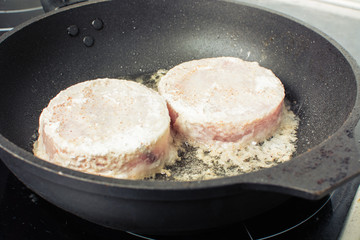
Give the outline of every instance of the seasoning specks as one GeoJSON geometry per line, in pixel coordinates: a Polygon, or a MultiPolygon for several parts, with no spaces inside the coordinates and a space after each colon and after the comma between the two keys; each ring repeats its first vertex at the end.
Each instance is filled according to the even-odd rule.
{"type": "MultiPolygon", "coordinates": [[[[264,168],[269,168],[290,160],[296,149],[296,133],[299,123],[299,119],[290,109],[290,102],[286,101],[283,109],[280,126],[271,138],[258,143],[254,142],[245,146],[241,146],[235,143],[227,143],[220,146],[212,147],[201,145],[195,142],[190,142],[173,132],[174,145],[177,150],[177,159],[174,164],[165,167],[162,173],[148,180],[190,181],[194,181],[218,178],[228,176],[232,176],[257,171],[264,168]]],[[[157,85],[162,76],[166,75],[166,70],[161,69],[155,73],[138,76],[132,79],[145,85],[157,91],[157,85]]]]}

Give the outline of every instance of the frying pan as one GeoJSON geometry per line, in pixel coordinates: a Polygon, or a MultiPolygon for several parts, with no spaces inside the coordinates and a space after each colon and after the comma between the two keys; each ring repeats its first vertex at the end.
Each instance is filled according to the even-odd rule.
{"type": "Polygon", "coordinates": [[[291,18],[263,9],[235,2],[201,0],[197,1],[122,0],[118,1],[92,1],[70,6],[45,14],[17,27],[0,38],[0,134],[0,157],[12,172],[31,189],[55,205],[92,222],[112,228],[150,234],[170,234],[208,229],[221,226],[253,216],[274,207],[292,196],[313,200],[321,198],[360,174],[359,150],[354,131],[359,120],[359,89],[360,71],[355,62],[342,47],[324,34],[291,18]],[[297,150],[292,160],[274,167],[242,175],[211,180],[182,182],[114,179],[87,174],[57,166],[37,158],[32,153],[32,144],[36,137],[40,112],[59,91],[73,84],[94,78],[127,76],[153,72],[159,69],[168,69],[184,61],[217,56],[233,56],[256,62],[272,70],[284,83],[287,98],[291,101],[293,110],[301,119],[298,134],[297,150]]]}

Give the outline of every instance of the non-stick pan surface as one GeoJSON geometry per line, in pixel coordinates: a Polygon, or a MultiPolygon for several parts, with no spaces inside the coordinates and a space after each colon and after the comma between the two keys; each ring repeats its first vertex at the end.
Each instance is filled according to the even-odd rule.
{"type": "Polygon", "coordinates": [[[0,38],[0,157],[19,179],[44,198],[64,209],[96,223],[118,229],[147,233],[170,233],[203,229],[219,226],[258,214],[280,203],[289,196],[298,196],[310,199],[319,199],[360,173],[359,153],[354,136],[354,129],[359,119],[359,87],[360,71],[354,60],[336,43],[320,32],[281,15],[261,9],[233,2],[215,1],[159,1],[125,0],[121,1],[96,1],[72,6],[46,14],[20,26],[0,38]],[[59,91],[78,82],[101,77],[120,77],[153,72],[159,69],[168,69],[184,61],[215,56],[233,56],[257,62],[273,71],[284,83],[287,98],[291,101],[293,110],[301,119],[298,135],[297,152],[292,160],[276,167],[238,176],[205,181],[181,182],[119,180],[86,174],[57,166],[34,157],[32,153],[32,144],[36,137],[40,112],[59,91]]]}

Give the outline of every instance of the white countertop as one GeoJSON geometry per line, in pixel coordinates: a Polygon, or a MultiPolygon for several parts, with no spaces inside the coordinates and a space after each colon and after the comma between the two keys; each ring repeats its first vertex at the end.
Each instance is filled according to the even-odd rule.
{"type": "Polygon", "coordinates": [[[347,240],[351,239],[358,240],[360,239],[360,185],[359,187],[353,201],[347,217],[346,223],[342,231],[340,238],[342,240],[347,240]]]}

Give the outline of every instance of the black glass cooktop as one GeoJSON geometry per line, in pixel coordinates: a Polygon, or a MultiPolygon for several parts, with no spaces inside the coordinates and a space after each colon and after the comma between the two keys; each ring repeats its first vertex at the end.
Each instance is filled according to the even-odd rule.
{"type": "Polygon", "coordinates": [[[174,236],[142,236],[131,233],[109,229],[89,222],[64,211],[49,203],[27,188],[0,162],[0,240],[24,239],[33,240],[37,239],[70,240],[85,239],[89,240],[102,239],[112,240],[119,239],[139,239],[143,238],[150,239],[303,239],[337,239],[340,233],[349,208],[360,180],[356,179],[340,188],[329,196],[317,201],[309,201],[297,198],[292,198],[278,207],[257,217],[236,223],[225,228],[203,232],[196,235],[174,236]]]}

